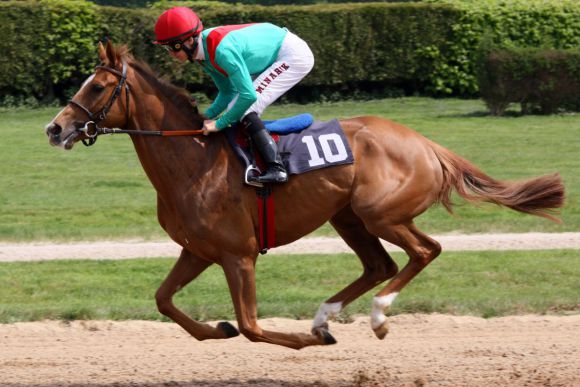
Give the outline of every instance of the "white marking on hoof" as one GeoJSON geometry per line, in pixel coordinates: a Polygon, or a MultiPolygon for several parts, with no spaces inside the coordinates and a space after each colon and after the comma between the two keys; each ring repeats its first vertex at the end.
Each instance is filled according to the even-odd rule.
{"type": "Polygon", "coordinates": [[[323,303],[320,307],[313,321],[313,328],[315,328],[323,326],[327,323],[328,319],[331,319],[337,316],[340,312],[342,308],[342,302],[338,302],[334,303],[323,303]]]}
{"type": "Polygon", "coordinates": [[[374,297],[373,299],[371,317],[371,326],[373,330],[380,328],[386,320],[386,316],[384,314],[385,309],[389,308],[399,293],[398,292],[394,292],[385,296],[379,297],[374,297]]]}

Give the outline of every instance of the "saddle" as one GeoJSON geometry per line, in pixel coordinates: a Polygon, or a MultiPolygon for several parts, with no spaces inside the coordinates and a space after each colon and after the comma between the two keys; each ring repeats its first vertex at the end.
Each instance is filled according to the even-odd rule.
{"type": "MultiPolygon", "coordinates": [[[[334,120],[326,122],[314,121],[311,114],[303,114],[292,117],[269,121],[264,121],[265,126],[270,132],[273,139],[277,142],[282,160],[289,175],[301,174],[309,171],[333,166],[353,163],[354,159],[348,142],[338,121],[334,120]]],[[[262,187],[260,183],[249,182],[249,178],[260,174],[265,166],[259,154],[254,151],[250,138],[239,125],[227,129],[226,134],[230,144],[245,168],[244,182],[249,185],[262,187]]]]}
{"type": "MultiPolygon", "coordinates": [[[[297,116],[271,121],[263,121],[266,127],[278,145],[280,155],[289,175],[295,175],[322,168],[353,163],[354,159],[348,142],[338,121],[334,120],[326,122],[315,122],[311,114],[302,114],[297,116]]],[[[274,210],[275,205],[272,193],[273,185],[253,182],[249,178],[260,174],[266,166],[258,152],[253,149],[250,137],[244,131],[242,125],[226,129],[226,134],[229,142],[239,159],[245,167],[244,182],[249,185],[256,187],[256,193],[258,208],[259,228],[258,232],[260,253],[265,254],[269,248],[276,245],[274,210]]]]}

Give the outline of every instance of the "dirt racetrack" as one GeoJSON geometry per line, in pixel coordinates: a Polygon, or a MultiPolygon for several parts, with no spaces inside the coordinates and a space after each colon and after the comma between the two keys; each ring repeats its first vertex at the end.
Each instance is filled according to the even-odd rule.
{"type": "MultiPolygon", "coordinates": [[[[203,386],[428,386],[580,386],[580,316],[517,316],[487,319],[441,315],[401,315],[390,317],[391,331],[384,341],[377,340],[369,326],[369,316],[360,317],[350,324],[331,323],[331,330],[339,344],[325,347],[312,347],[297,351],[267,344],[253,343],[242,337],[226,340],[197,342],[174,323],[135,321],[76,321],[69,323],[55,321],[11,324],[0,324],[0,386],[20,385],[203,386]]],[[[66,245],[60,246],[0,245],[0,261],[20,261],[69,257],[113,259],[144,256],[141,244],[118,245],[66,245]],[[119,257],[119,250],[127,254],[119,257]]],[[[562,235],[525,235],[475,236],[466,244],[467,238],[448,239],[447,246],[458,250],[494,246],[511,249],[547,247],[578,248],[578,234],[562,235]]],[[[261,327],[274,330],[308,332],[311,322],[275,318],[260,321],[261,327]]],[[[325,253],[343,248],[328,239],[313,239],[314,247],[325,253]]],[[[175,246],[163,244],[156,249],[146,246],[157,256],[176,255],[175,246]]],[[[296,251],[311,251],[311,246],[296,251]]]]}
{"type": "MultiPolygon", "coordinates": [[[[241,385],[264,386],[426,386],[580,386],[580,316],[523,316],[486,319],[440,315],[401,315],[390,318],[391,332],[384,341],[376,339],[369,326],[367,317],[361,317],[348,324],[331,323],[331,329],[338,342],[335,346],[312,347],[297,351],[267,344],[253,343],[242,337],[224,340],[198,342],[172,323],[133,321],[124,322],[94,321],[20,323],[0,325],[0,385],[63,385],[234,386],[241,385]]],[[[261,321],[263,328],[308,332],[311,322],[273,318],[261,321]]]]}

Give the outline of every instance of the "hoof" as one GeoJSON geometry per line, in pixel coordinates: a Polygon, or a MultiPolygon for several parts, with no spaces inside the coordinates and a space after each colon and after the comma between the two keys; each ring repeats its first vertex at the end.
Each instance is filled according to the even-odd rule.
{"type": "Polygon", "coordinates": [[[321,339],[324,343],[324,345],[329,345],[336,344],[337,342],[335,338],[330,334],[327,328],[327,325],[326,327],[320,326],[322,327],[317,327],[312,329],[312,334],[316,336],[321,339]]]}
{"type": "Polygon", "coordinates": [[[217,326],[217,328],[226,334],[227,338],[231,338],[234,337],[239,336],[239,332],[233,325],[228,322],[220,322],[217,326]]]}
{"type": "Polygon", "coordinates": [[[329,345],[336,344],[337,342],[335,338],[327,331],[326,330],[323,334],[323,338],[325,345],[329,345]]]}
{"type": "Polygon", "coordinates": [[[389,331],[389,327],[387,321],[385,321],[377,328],[372,329],[377,337],[377,338],[381,339],[381,340],[385,338],[389,331]]]}

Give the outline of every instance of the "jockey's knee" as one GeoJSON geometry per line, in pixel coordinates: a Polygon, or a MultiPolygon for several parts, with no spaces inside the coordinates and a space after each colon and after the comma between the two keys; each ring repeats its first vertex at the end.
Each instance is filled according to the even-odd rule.
{"type": "Polygon", "coordinates": [[[247,131],[249,135],[253,135],[259,131],[265,128],[264,124],[256,112],[250,112],[244,116],[240,121],[247,131]]]}

